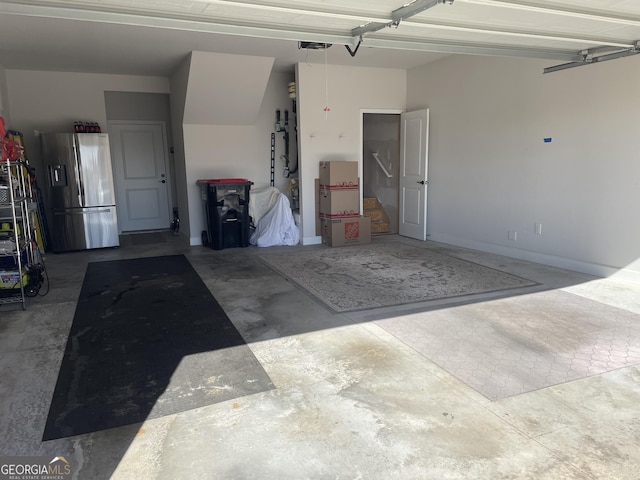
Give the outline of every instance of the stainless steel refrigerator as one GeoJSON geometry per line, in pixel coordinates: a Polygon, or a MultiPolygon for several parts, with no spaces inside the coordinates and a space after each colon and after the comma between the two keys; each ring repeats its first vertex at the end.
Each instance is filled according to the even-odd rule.
{"type": "Polygon", "coordinates": [[[114,185],[108,135],[103,133],[56,133],[40,133],[46,179],[44,201],[50,239],[51,251],[58,252],[119,246],[118,229],[114,185]]]}

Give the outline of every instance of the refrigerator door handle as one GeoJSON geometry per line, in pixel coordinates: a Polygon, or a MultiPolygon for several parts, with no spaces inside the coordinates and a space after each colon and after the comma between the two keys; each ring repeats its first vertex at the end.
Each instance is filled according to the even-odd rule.
{"type": "Polygon", "coordinates": [[[79,203],[81,207],[86,207],[84,187],[82,176],[81,163],[80,154],[76,145],[74,143],[74,155],[76,180],[78,188],[79,194],[79,203]]]}
{"type": "Polygon", "coordinates": [[[111,208],[105,208],[103,209],[93,209],[89,211],[72,211],[58,212],[54,212],[55,217],[56,216],[77,215],[97,214],[98,213],[107,213],[111,212],[111,208]]]}

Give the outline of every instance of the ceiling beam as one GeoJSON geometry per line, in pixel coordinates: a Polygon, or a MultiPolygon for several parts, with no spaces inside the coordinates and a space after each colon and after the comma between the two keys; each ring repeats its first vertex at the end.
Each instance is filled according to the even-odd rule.
{"type": "Polygon", "coordinates": [[[300,30],[277,29],[247,25],[227,24],[157,16],[88,10],[82,10],[54,7],[22,5],[0,2],[0,14],[8,14],[81,21],[178,30],[195,32],[275,39],[276,40],[306,41],[341,44],[353,44],[353,38],[349,35],[313,32],[300,30]]]}
{"type": "Polygon", "coordinates": [[[384,17],[378,17],[366,14],[344,11],[339,12],[326,10],[310,9],[298,7],[269,5],[263,4],[241,2],[230,0],[207,0],[207,3],[218,5],[231,6],[240,8],[244,8],[248,10],[255,10],[286,13],[291,14],[305,15],[324,18],[351,20],[359,22],[370,22],[387,23],[391,19],[384,17]]]}
{"type": "MultiPolygon", "coordinates": [[[[98,8],[94,5],[77,3],[72,4],[54,0],[20,0],[16,1],[0,1],[0,6],[15,7],[19,10],[21,6],[28,8],[57,8],[66,11],[107,12],[122,14],[139,15],[151,17],[173,15],[179,18],[205,21],[201,15],[194,13],[169,12],[145,8],[140,4],[133,2],[125,7],[114,5],[111,9],[98,8]]],[[[390,22],[392,18],[385,16],[381,17],[360,12],[348,11],[336,11],[312,9],[308,8],[242,2],[230,0],[208,0],[202,3],[231,7],[247,11],[263,11],[296,15],[303,15],[322,18],[345,20],[361,23],[368,22],[390,22]]]]}
{"type": "Polygon", "coordinates": [[[485,6],[500,7],[525,11],[556,15],[567,16],[573,18],[579,18],[589,20],[601,21],[623,25],[636,26],[640,25],[640,17],[619,14],[598,10],[586,9],[555,5],[544,6],[529,1],[519,0],[455,0],[461,3],[473,4],[485,6]]]}
{"type": "MultiPolygon", "coordinates": [[[[181,19],[159,16],[89,10],[19,4],[0,1],[0,14],[9,14],[117,24],[198,32],[293,41],[305,41],[347,45],[355,45],[354,37],[348,34],[344,35],[290,28],[226,24],[185,18],[181,19]]],[[[581,54],[574,51],[521,47],[435,42],[427,42],[405,39],[367,37],[364,45],[373,48],[399,49],[439,53],[521,57],[536,58],[569,62],[580,62],[584,59],[581,54]]],[[[448,0],[440,0],[441,4],[448,0]]]]}
{"type": "Polygon", "coordinates": [[[404,25],[412,27],[428,29],[456,31],[470,33],[477,33],[502,36],[508,36],[541,40],[561,41],[571,43],[578,43],[602,46],[608,46],[620,48],[630,48],[634,46],[634,42],[623,42],[598,38],[573,36],[570,37],[545,33],[526,32],[514,30],[509,30],[484,27],[475,27],[445,23],[439,23],[424,21],[414,21],[410,20],[404,22],[404,25]]]}
{"type": "Polygon", "coordinates": [[[548,49],[538,49],[523,47],[507,47],[487,45],[454,44],[450,43],[428,42],[423,42],[408,40],[382,39],[378,37],[367,37],[363,44],[369,47],[431,52],[439,53],[496,56],[517,57],[545,59],[555,59],[560,61],[573,62],[580,61],[582,58],[581,54],[569,51],[563,51],[548,49]]]}

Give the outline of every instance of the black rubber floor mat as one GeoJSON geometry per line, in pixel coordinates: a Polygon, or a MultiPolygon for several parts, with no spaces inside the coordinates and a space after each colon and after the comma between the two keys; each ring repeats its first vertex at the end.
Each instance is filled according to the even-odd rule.
{"type": "Polygon", "coordinates": [[[51,440],[141,422],[147,419],[176,413],[275,388],[270,379],[246,343],[188,261],[183,255],[176,255],[92,263],[88,265],[61,366],[42,440],[51,440]]]}

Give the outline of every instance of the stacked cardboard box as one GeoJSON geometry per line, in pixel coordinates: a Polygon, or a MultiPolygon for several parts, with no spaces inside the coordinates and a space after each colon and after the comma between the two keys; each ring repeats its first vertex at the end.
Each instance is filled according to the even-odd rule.
{"type": "Polygon", "coordinates": [[[363,215],[371,218],[371,229],[372,233],[386,233],[390,231],[390,220],[383,206],[376,197],[369,197],[367,198],[363,198],[363,215]]]}
{"type": "Polygon", "coordinates": [[[357,162],[337,161],[320,162],[320,168],[318,184],[318,200],[317,204],[319,215],[322,242],[330,246],[337,246],[370,243],[371,239],[371,218],[360,216],[360,194],[357,162]]]}

